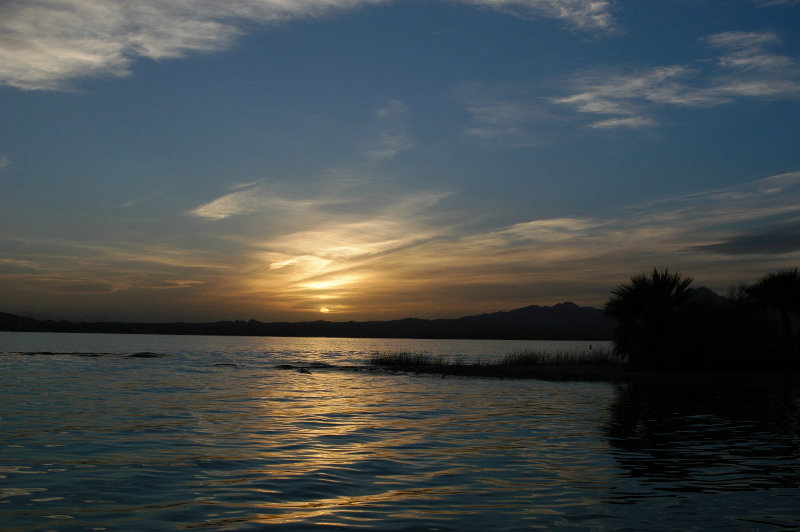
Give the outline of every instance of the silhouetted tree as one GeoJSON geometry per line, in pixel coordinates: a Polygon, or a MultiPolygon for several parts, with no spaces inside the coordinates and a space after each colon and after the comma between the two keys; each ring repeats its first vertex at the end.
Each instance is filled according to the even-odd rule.
{"type": "Polygon", "coordinates": [[[641,273],[632,277],[630,283],[621,285],[612,291],[612,296],[605,306],[604,312],[617,320],[615,335],[616,349],[621,353],[628,355],[630,364],[637,366],[644,363],[653,364],[663,364],[669,362],[668,357],[674,353],[679,310],[688,302],[690,294],[689,288],[693,279],[665,269],[661,272],[655,267],[650,274],[641,273]]]}
{"type": "Polygon", "coordinates": [[[792,313],[800,315],[800,271],[796,268],[780,270],[766,275],[747,288],[747,293],[757,300],[779,310],[781,321],[781,349],[784,357],[790,357],[793,351],[792,330],[790,315],[792,313]]]}

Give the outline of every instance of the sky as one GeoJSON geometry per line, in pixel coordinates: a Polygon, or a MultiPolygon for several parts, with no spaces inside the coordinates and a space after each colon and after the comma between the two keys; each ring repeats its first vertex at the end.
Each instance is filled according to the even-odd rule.
{"type": "Polygon", "coordinates": [[[563,302],[602,307],[614,287],[653,267],[673,269],[720,293],[772,271],[800,265],[800,0],[147,0],[5,0],[0,3],[0,311],[44,318],[83,320],[174,321],[258,320],[262,321],[357,320],[454,317],[563,302]]]}

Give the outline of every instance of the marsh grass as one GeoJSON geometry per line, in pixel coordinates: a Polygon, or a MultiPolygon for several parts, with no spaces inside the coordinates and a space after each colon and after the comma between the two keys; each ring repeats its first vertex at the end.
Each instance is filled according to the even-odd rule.
{"type": "Polygon", "coordinates": [[[530,350],[514,351],[494,361],[478,360],[468,360],[424,353],[399,352],[375,353],[368,360],[369,365],[423,372],[468,373],[491,373],[501,372],[508,373],[518,369],[537,367],[592,366],[620,366],[626,363],[626,359],[610,349],[601,348],[582,351],[564,351],[530,350]]]}
{"type": "Polygon", "coordinates": [[[440,355],[435,356],[430,354],[409,352],[386,352],[382,353],[375,353],[369,357],[368,362],[370,365],[394,367],[417,367],[436,368],[463,365],[463,362],[456,361],[444,356],[440,355]]]}
{"type": "Polygon", "coordinates": [[[525,350],[512,352],[504,356],[496,365],[503,366],[559,365],[613,365],[625,363],[625,359],[612,349],[603,348],[580,351],[558,350],[554,351],[538,350],[525,350]]]}

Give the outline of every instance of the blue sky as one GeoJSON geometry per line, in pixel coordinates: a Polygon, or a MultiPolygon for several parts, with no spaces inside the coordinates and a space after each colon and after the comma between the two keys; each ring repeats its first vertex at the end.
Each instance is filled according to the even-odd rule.
{"type": "Polygon", "coordinates": [[[800,2],[793,0],[666,0],[655,2],[600,0],[228,0],[37,0],[0,3],[0,310],[42,317],[135,320],[347,320],[456,316],[568,301],[602,307],[612,287],[653,266],[673,268],[720,292],[774,270],[799,264],[800,248],[800,2]]]}

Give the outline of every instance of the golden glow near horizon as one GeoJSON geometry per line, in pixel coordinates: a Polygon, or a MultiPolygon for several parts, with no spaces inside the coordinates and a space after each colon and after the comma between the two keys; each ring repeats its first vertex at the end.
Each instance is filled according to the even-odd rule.
{"type": "MultiPolygon", "coordinates": [[[[428,317],[510,309],[529,304],[553,304],[568,300],[581,304],[602,305],[609,290],[632,274],[656,264],[669,264],[711,285],[721,257],[703,249],[715,243],[719,237],[703,228],[738,222],[775,208],[775,183],[783,190],[800,188],[800,172],[731,189],[725,189],[651,205],[649,213],[603,219],[567,217],[526,221],[493,230],[465,232],[457,227],[443,225],[422,214],[426,205],[397,196],[379,214],[362,216],[356,223],[350,213],[305,222],[307,229],[253,242],[252,247],[270,251],[253,253],[252,260],[265,266],[251,266],[242,277],[241,296],[289,312],[332,313],[334,302],[336,314],[344,319],[361,318],[379,314],[392,317],[418,316],[423,307],[428,317]]],[[[744,273],[740,278],[755,278],[767,268],[744,273]]],[[[723,292],[730,283],[726,281],[715,289],[723,292]]],[[[782,207],[800,213],[800,205],[782,207]]]]}
{"type": "MultiPolygon", "coordinates": [[[[59,298],[86,301],[101,295],[108,306],[98,311],[110,313],[123,305],[135,310],[140,296],[175,309],[170,318],[180,320],[252,317],[263,320],[305,320],[324,313],[343,319],[422,317],[449,317],[516,308],[530,304],[549,305],[564,301],[601,306],[614,286],[654,265],[674,267],[721,293],[739,280],[754,280],[769,270],[800,258],[796,252],[783,254],[771,263],[741,261],[741,255],[722,256],[713,249],[729,236],[725,229],[778,212],[800,215],[800,202],[786,203],[800,191],[800,171],[736,186],[650,204],[646,215],[633,208],[630,215],[613,218],[557,218],[525,221],[499,228],[473,231],[437,222],[418,204],[396,196],[375,215],[361,215],[357,231],[352,231],[354,213],[329,214],[319,219],[288,219],[287,226],[305,226],[301,232],[277,233],[270,238],[226,234],[238,226],[223,227],[218,237],[231,246],[230,252],[214,254],[212,246],[196,251],[163,245],[157,248],[112,243],[91,247],[63,242],[49,246],[50,253],[0,262],[6,269],[0,272],[11,296],[18,288],[28,304],[50,305],[59,298]],[[205,310],[207,318],[192,313],[205,310]]],[[[142,307],[142,317],[150,310],[142,307]]]]}

